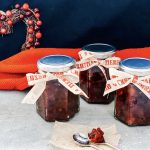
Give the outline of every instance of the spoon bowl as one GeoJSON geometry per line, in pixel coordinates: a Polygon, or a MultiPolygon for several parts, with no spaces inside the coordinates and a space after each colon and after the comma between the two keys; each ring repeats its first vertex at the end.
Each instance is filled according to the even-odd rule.
{"type": "Polygon", "coordinates": [[[73,137],[74,141],[80,144],[81,145],[89,145],[90,143],[88,139],[85,135],[78,133],[74,134],[73,137]]]}
{"type": "Polygon", "coordinates": [[[82,147],[91,147],[97,150],[104,150],[100,148],[99,148],[94,145],[91,144],[88,138],[89,137],[87,137],[83,134],[79,133],[75,133],[73,136],[73,138],[76,144],[77,144],[82,147]]]}

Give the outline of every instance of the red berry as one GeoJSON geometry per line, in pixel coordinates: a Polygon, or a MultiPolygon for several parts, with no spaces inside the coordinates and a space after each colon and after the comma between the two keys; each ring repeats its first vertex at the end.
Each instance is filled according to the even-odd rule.
{"type": "Polygon", "coordinates": [[[42,37],[42,33],[41,32],[37,32],[36,34],[36,38],[39,39],[42,37]]]}
{"type": "Polygon", "coordinates": [[[33,28],[29,28],[28,31],[29,34],[32,34],[34,32],[33,28]]]}
{"type": "Polygon", "coordinates": [[[32,25],[33,24],[33,20],[28,20],[28,25],[32,25]]]}
{"type": "Polygon", "coordinates": [[[6,15],[7,17],[11,17],[12,15],[12,13],[9,9],[7,12],[6,10],[6,15]]]}
{"type": "Polygon", "coordinates": [[[25,10],[28,10],[29,9],[29,5],[30,4],[27,3],[23,4],[22,8],[25,10]]]}
{"type": "Polygon", "coordinates": [[[40,16],[39,12],[38,14],[37,12],[35,15],[36,18],[39,18],[40,16]]]}
{"type": "Polygon", "coordinates": [[[12,20],[8,20],[7,22],[9,26],[12,26],[13,24],[12,20]]]}
{"type": "Polygon", "coordinates": [[[37,20],[37,25],[40,26],[42,25],[42,21],[40,19],[38,22],[37,20]]]}
{"type": "Polygon", "coordinates": [[[2,34],[6,34],[7,30],[5,28],[1,28],[0,33],[2,34]]]}
{"type": "Polygon", "coordinates": [[[29,43],[32,43],[33,42],[33,38],[30,37],[28,40],[29,43]]]}

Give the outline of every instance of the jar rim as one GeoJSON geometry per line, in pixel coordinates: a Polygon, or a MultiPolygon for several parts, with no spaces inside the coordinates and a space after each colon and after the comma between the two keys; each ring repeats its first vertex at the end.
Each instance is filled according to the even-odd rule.
{"type": "Polygon", "coordinates": [[[69,56],[65,55],[49,55],[47,56],[42,58],[38,60],[37,65],[38,69],[46,72],[64,72],[69,70],[72,69],[76,62],[75,59],[69,56]]]}
{"type": "Polygon", "coordinates": [[[150,59],[146,58],[138,57],[133,57],[131,58],[125,59],[121,61],[120,62],[120,66],[121,70],[122,70],[133,75],[142,76],[150,75],[150,59]]]}
{"type": "Polygon", "coordinates": [[[109,44],[101,43],[94,43],[92,44],[88,44],[82,47],[82,50],[85,51],[91,52],[95,57],[103,59],[107,58],[111,56],[115,53],[116,49],[115,47],[109,44]]]}

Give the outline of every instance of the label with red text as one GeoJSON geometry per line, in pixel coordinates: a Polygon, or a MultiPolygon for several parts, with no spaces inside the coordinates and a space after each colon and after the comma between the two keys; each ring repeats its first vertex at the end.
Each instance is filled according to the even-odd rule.
{"type": "Polygon", "coordinates": [[[110,75],[111,80],[109,80],[107,81],[105,90],[104,95],[122,88],[130,84],[131,83],[132,83],[137,87],[150,99],[150,75],[148,76],[140,77],[129,74],[125,72],[119,71],[113,68],[111,68],[109,69],[110,75]]]}
{"type": "Polygon", "coordinates": [[[46,81],[54,80],[56,79],[65,87],[70,91],[75,94],[78,95],[82,95],[86,97],[88,96],[75,84],[79,82],[79,71],[76,69],[72,69],[67,72],[59,73],[44,73],[40,71],[39,72],[41,73],[37,74],[34,74],[30,73],[26,75],[28,83],[28,85],[34,85],[34,86],[29,92],[23,100],[22,103],[34,104],[38,99],[41,95],[45,89],[46,87],[46,81]]]}
{"type": "Polygon", "coordinates": [[[81,71],[87,70],[93,67],[94,66],[103,66],[107,68],[118,68],[119,66],[120,58],[118,57],[110,57],[104,60],[98,59],[100,58],[95,58],[93,54],[89,52],[85,51],[81,51],[80,50],[79,55],[81,59],[78,63],[77,61],[76,68],[79,69],[81,71]]]}

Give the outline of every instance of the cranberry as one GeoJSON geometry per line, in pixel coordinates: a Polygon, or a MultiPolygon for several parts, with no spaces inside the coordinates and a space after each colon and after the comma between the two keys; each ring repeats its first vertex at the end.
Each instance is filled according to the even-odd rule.
{"type": "Polygon", "coordinates": [[[42,25],[42,21],[40,19],[38,22],[37,20],[37,25],[40,26],[42,25]]]}
{"type": "Polygon", "coordinates": [[[7,17],[11,17],[12,15],[12,13],[9,9],[7,12],[6,10],[6,15],[7,17]]]}
{"type": "Polygon", "coordinates": [[[28,40],[29,43],[32,43],[33,42],[33,38],[30,37],[28,40]]]}
{"type": "Polygon", "coordinates": [[[41,32],[37,32],[36,34],[36,38],[39,39],[42,37],[42,33],[41,32]]]}
{"type": "Polygon", "coordinates": [[[7,32],[8,31],[4,28],[1,28],[0,33],[2,34],[6,34],[7,32]]]}
{"type": "Polygon", "coordinates": [[[37,12],[35,15],[36,18],[39,18],[40,16],[39,12],[38,14],[37,12]]]}
{"type": "Polygon", "coordinates": [[[28,10],[29,9],[29,5],[30,4],[27,3],[23,4],[22,8],[25,10],[28,10]]]}
{"type": "Polygon", "coordinates": [[[28,25],[32,25],[33,24],[33,20],[28,20],[28,25]]]}
{"type": "Polygon", "coordinates": [[[34,32],[33,28],[28,28],[28,33],[31,34],[34,32]]]}
{"type": "Polygon", "coordinates": [[[7,22],[9,26],[12,26],[13,25],[13,21],[12,20],[8,20],[7,22]]]}

